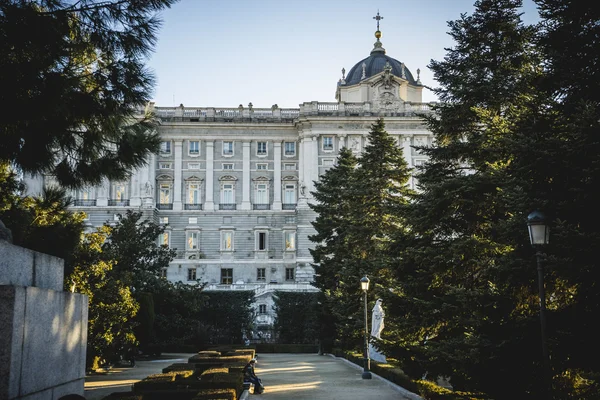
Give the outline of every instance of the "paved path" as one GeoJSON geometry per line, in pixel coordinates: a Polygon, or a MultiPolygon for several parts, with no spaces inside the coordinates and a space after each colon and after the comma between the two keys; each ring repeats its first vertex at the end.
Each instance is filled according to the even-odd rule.
{"type": "Polygon", "coordinates": [[[258,354],[256,370],[256,374],[260,377],[265,387],[265,392],[260,395],[250,395],[249,400],[331,400],[335,399],[354,400],[372,400],[414,399],[419,397],[412,396],[401,388],[396,388],[392,385],[374,377],[370,380],[361,379],[362,369],[356,368],[340,359],[336,359],[326,355],[322,356],[310,354],[258,354]]]}
{"type": "Polygon", "coordinates": [[[168,353],[161,354],[161,356],[151,360],[138,360],[134,368],[114,368],[105,374],[94,374],[86,376],[85,383],[85,395],[86,400],[99,400],[114,392],[122,392],[131,390],[132,384],[141,380],[149,375],[162,372],[162,369],[174,363],[185,362],[194,354],[168,353]]]}

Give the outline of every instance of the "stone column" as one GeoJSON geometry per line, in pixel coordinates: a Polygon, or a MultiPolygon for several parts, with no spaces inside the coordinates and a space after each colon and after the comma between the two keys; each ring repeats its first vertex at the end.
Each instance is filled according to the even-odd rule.
{"type": "Polygon", "coordinates": [[[242,188],[242,203],[240,209],[243,210],[251,210],[250,197],[250,184],[251,186],[250,177],[250,142],[244,141],[243,144],[243,163],[242,188]]]}
{"type": "Polygon", "coordinates": [[[318,180],[318,139],[318,135],[314,134],[307,143],[309,147],[308,155],[309,159],[305,160],[307,166],[307,170],[305,171],[306,198],[312,198],[310,192],[315,190],[313,182],[318,180]],[[308,177],[306,175],[308,171],[308,177]]]}
{"type": "Polygon", "coordinates": [[[273,187],[274,197],[273,206],[273,210],[282,210],[281,192],[282,188],[281,176],[282,152],[282,143],[278,141],[274,143],[274,172],[273,187]]]}
{"type": "Polygon", "coordinates": [[[207,211],[214,211],[214,195],[213,191],[214,179],[214,141],[210,140],[205,142],[206,150],[206,164],[205,171],[206,175],[205,177],[206,187],[205,202],[204,209],[207,211]]]}
{"type": "MultiPolygon", "coordinates": [[[[403,138],[403,155],[407,164],[410,169],[413,165],[412,160],[412,151],[411,144],[413,135],[404,135],[403,138]]],[[[409,179],[408,185],[409,183],[410,187],[412,187],[413,181],[412,175],[409,179]]]]}
{"type": "Polygon", "coordinates": [[[308,137],[302,134],[300,135],[299,150],[299,173],[298,196],[298,204],[306,203],[306,183],[307,175],[306,171],[307,167],[307,154],[308,148],[307,143],[308,137]],[[304,190],[302,189],[304,186],[304,190]]]}
{"type": "Polygon", "coordinates": [[[101,184],[98,187],[97,206],[107,206],[108,204],[109,188],[109,182],[107,179],[103,179],[101,184]]]}
{"type": "Polygon", "coordinates": [[[141,203],[140,189],[141,169],[145,167],[141,167],[136,169],[130,178],[131,184],[130,206],[141,206],[142,202],[141,203]]]}
{"type": "Polygon", "coordinates": [[[182,140],[175,140],[174,147],[174,154],[175,158],[174,165],[174,195],[173,210],[178,211],[182,210],[182,144],[183,144],[182,140]]]}

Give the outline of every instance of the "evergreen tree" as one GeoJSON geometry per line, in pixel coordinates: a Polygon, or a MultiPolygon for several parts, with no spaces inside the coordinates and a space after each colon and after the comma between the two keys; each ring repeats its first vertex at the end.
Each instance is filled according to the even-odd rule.
{"type": "MultiPolygon", "coordinates": [[[[442,101],[436,108],[437,114],[426,118],[435,138],[434,147],[420,149],[431,158],[419,175],[421,194],[412,208],[409,220],[415,236],[403,250],[398,269],[398,289],[392,313],[401,310],[396,316],[388,314],[398,325],[401,333],[385,350],[408,361],[405,369],[415,376],[427,372],[430,376],[451,375],[454,388],[482,391],[493,398],[539,397],[546,391],[539,331],[539,308],[534,255],[526,235],[525,220],[528,213],[539,207],[554,213],[557,199],[555,182],[565,170],[556,175],[554,156],[560,159],[551,128],[553,96],[542,89],[548,78],[544,74],[541,49],[535,48],[537,27],[524,27],[519,18],[520,1],[483,1],[477,1],[474,13],[450,24],[451,35],[456,42],[443,61],[432,61],[431,67],[440,85],[436,91],[442,101]],[[501,382],[511,381],[509,387],[501,382]]],[[[566,293],[556,289],[560,281],[554,272],[547,275],[548,297],[554,299],[549,309],[552,322],[555,311],[565,306],[566,293]]]]}
{"type": "Polygon", "coordinates": [[[156,33],[160,23],[155,14],[177,0],[134,1],[130,0],[109,0],[100,2],[93,0],[70,1],[62,0],[39,0],[31,1],[9,0],[0,3],[0,86],[4,88],[1,95],[4,112],[0,125],[0,162],[7,162],[25,172],[54,174],[61,185],[75,187],[85,183],[99,184],[103,178],[121,179],[134,168],[143,165],[148,154],[158,150],[159,139],[149,118],[136,121],[130,117],[149,100],[153,84],[153,76],[143,65],[156,40],[156,33]]]}
{"type": "Polygon", "coordinates": [[[405,224],[403,214],[412,192],[407,185],[410,173],[401,150],[390,135],[386,132],[383,120],[379,118],[372,126],[368,136],[368,144],[357,161],[349,150],[342,149],[337,166],[329,170],[316,185],[317,191],[313,194],[318,203],[310,206],[319,214],[313,224],[317,233],[309,238],[317,244],[312,252],[317,274],[316,285],[325,292],[327,303],[325,308],[331,310],[337,322],[337,337],[344,346],[351,347],[361,342],[363,321],[363,310],[359,281],[364,275],[368,275],[372,282],[371,291],[377,296],[384,296],[390,287],[392,276],[393,242],[405,234],[405,224]]]}

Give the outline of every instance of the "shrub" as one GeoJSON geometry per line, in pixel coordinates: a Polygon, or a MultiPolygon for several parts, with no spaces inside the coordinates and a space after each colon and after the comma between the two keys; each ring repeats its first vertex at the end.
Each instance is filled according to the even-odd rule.
{"type": "Polygon", "coordinates": [[[162,373],[167,373],[177,371],[188,371],[195,372],[196,368],[194,364],[184,363],[174,363],[176,364],[171,364],[171,365],[162,369],[162,373]]]}
{"type": "Polygon", "coordinates": [[[102,399],[103,400],[143,400],[142,396],[138,395],[133,392],[114,392],[107,396],[102,399]]]}
{"type": "Polygon", "coordinates": [[[318,353],[318,345],[306,344],[263,344],[256,344],[256,352],[260,354],[261,353],[318,353]]]}
{"type": "Polygon", "coordinates": [[[217,399],[221,400],[237,400],[236,390],[232,389],[201,389],[193,398],[193,400],[213,400],[217,399]]]}
{"type": "Polygon", "coordinates": [[[171,389],[175,386],[171,383],[193,376],[193,371],[173,371],[168,373],[154,374],[149,376],[141,381],[134,384],[134,392],[160,390],[166,390],[171,389]]]}

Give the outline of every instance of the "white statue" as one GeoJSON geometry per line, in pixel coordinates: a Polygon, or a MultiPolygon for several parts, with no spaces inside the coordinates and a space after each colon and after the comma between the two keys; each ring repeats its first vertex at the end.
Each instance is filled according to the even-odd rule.
{"type": "Polygon", "coordinates": [[[152,190],[153,188],[149,181],[147,181],[144,186],[145,194],[146,197],[152,197],[152,190]]]}
{"type": "MultiPolygon", "coordinates": [[[[383,300],[378,299],[372,311],[372,325],[371,336],[377,339],[381,339],[381,333],[384,327],[384,318],[385,314],[381,305],[383,300]]],[[[387,363],[386,356],[382,353],[379,350],[373,343],[369,343],[369,357],[374,361],[381,363],[387,363]]]]}
{"type": "Polygon", "coordinates": [[[375,305],[372,310],[372,325],[371,336],[376,337],[374,338],[381,339],[381,333],[384,327],[384,318],[385,314],[381,305],[383,300],[378,299],[375,305]]]}

